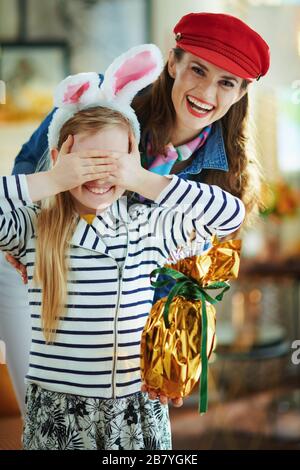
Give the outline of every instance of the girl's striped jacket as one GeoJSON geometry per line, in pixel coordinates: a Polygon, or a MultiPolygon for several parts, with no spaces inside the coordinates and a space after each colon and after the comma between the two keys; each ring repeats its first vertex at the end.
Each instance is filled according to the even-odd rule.
{"type": "Polygon", "coordinates": [[[214,232],[223,237],[236,230],[243,221],[245,210],[241,201],[217,187],[195,182],[187,182],[174,175],[169,175],[170,183],[161,193],[151,206],[136,204],[128,208],[126,198],[122,198],[113,204],[104,212],[96,216],[90,225],[81,217],[70,242],[67,254],[69,264],[68,281],[67,315],[61,319],[55,343],[46,345],[40,323],[41,291],[33,282],[36,237],[35,220],[40,210],[39,206],[31,202],[25,174],[0,178],[0,250],[11,253],[28,268],[28,299],[31,313],[32,337],[29,368],[25,380],[39,384],[43,388],[59,392],[102,398],[118,398],[127,396],[140,390],[140,342],[141,334],[152,304],[153,294],[149,276],[152,270],[165,263],[170,251],[186,243],[192,228],[196,228],[200,251],[214,232]]]}

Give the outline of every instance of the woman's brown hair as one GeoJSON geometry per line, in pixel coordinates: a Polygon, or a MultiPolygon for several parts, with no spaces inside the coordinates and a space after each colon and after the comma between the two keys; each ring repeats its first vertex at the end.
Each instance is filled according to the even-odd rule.
{"type": "MultiPolygon", "coordinates": [[[[246,207],[247,219],[248,224],[254,217],[262,204],[260,198],[260,187],[262,178],[260,166],[255,156],[250,156],[247,148],[248,138],[247,134],[248,108],[248,92],[240,100],[231,106],[226,115],[221,118],[221,123],[226,153],[228,161],[229,171],[225,172],[220,170],[201,170],[200,181],[217,185],[243,200],[246,207]]],[[[142,128],[141,145],[141,152],[145,151],[148,138],[150,142],[153,154],[163,153],[166,144],[170,142],[175,123],[176,115],[171,96],[174,80],[168,72],[168,64],[167,62],[161,74],[154,84],[134,98],[133,105],[142,128]]],[[[181,48],[174,48],[175,60],[179,62],[185,53],[181,48]]],[[[241,85],[242,90],[248,87],[248,82],[244,79],[241,85]]]]}

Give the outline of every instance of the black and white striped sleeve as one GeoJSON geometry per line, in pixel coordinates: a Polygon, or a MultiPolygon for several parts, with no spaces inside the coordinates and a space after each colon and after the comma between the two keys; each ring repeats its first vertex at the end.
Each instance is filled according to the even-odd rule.
{"type": "Polygon", "coordinates": [[[0,177],[0,250],[11,254],[17,258],[21,258],[26,250],[26,244],[28,240],[34,236],[34,222],[40,207],[32,202],[29,195],[26,176],[22,175],[8,176],[0,177]]]}
{"type": "Polygon", "coordinates": [[[186,181],[174,175],[170,175],[171,182],[160,194],[154,202],[157,204],[156,210],[152,211],[152,227],[154,227],[154,221],[162,230],[156,230],[156,233],[160,232],[161,236],[159,237],[163,244],[164,251],[170,250],[179,245],[187,242],[193,228],[196,232],[197,240],[204,243],[208,240],[215,234],[221,237],[236,231],[242,223],[245,216],[245,209],[242,201],[217,186],[194,182],[186,181]],[[159,220],[155,220],[155,213],[159,220]]]}
{"type": "Polygon", "coordinates": [[[192,219],[195,229],[206,238],[216,234],[221,237],[229,234],[237,230],[242,223],[245,216],[245,209],[241,200],[215,185],[186,181],[174,175],[170,175],[171,182],[160,194],[154,202],[160,206],[167,208],[180,213],[186,218],[192,219]]]}

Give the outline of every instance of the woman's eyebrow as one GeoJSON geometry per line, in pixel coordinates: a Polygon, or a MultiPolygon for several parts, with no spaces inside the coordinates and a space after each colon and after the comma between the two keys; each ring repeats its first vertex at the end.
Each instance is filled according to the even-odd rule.
{"type": "MultiPolygon", "coordinates": [[[[205,71],[209,71],[209,69],[203,64],[202,63],[195,60],[191,61],[195,63],[204,69],[205,71]]],[[[239,81],[235,78],[237,77],[224,75],[220,78],[229,79],[236,81],[237,84],[238,82],[239,81]]]]}

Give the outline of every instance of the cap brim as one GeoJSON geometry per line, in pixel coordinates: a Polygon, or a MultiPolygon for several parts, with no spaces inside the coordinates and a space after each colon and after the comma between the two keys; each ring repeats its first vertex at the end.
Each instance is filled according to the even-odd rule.
{"type": "Polygon", "coordinates": [[[222,55],[217,52],[204,48],[196,46],[189,45],[185,45],[180,43],[179,47],[184,50],[193,54],[200,58],[201,58],[217,66],[218,67],[223,69],[241,78],[252,81],[257,77],[249,76],[249,72],[248,72],[240,66],[228,58],[222,55]]]}

